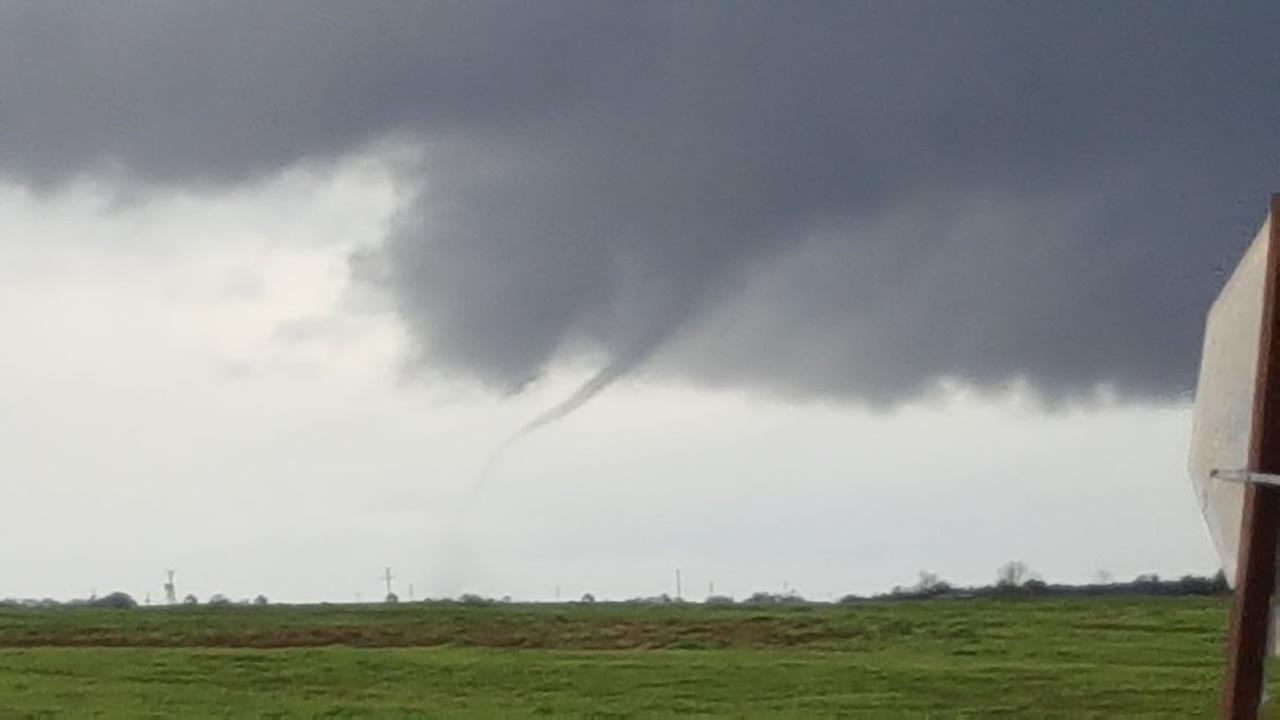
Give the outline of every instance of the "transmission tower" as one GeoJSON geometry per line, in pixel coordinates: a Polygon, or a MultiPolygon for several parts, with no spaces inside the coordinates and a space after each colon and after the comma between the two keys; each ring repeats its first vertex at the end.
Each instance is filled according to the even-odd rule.
{"type": "Polygon", "coordinates": [[[164,585],[166,603],[171,605],[177,603],[176,590],[174,582],[175,570],[171,569],[166,570],[167,577],[167,581],[164,585]]]}

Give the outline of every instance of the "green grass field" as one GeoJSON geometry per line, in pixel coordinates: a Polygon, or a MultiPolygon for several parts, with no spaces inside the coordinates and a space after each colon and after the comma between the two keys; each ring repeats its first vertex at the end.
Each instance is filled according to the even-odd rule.
{"type": "Polygon", "coordinates": [[[453,605],[182,608],[121,610],[11,608],[0,610],[0,717],[663,717],[675,715],[746,717],[1206,717],[1214,712],[1228,603],[1220,598],[1065,599],[1061,600],[950,600],[784,608],[621,605],[453,605]]]}

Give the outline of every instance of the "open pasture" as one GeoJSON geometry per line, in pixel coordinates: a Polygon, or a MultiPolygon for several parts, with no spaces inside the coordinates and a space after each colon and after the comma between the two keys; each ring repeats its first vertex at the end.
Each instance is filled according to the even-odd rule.
{"type": "Polygon", "coordinates": [[[1213,713],[1220,676],[1227,601],[1221,598],[1079,598],[1020,600],[946,600],[776,607],[623,604],[555,605],[421,603],[386,606],[177,607],[127,610],[11,608],[0,610],[0,717],[209,717],[509,717],[530,716],[657,717],[674,715],[751,717],[898,716],[965,717],[1203,717],[1213,713]]]}

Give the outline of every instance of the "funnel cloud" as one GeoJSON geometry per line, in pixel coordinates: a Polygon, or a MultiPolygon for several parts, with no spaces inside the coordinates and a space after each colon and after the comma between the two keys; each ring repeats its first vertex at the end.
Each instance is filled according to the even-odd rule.
{"type": "Polygon", "coordinates": [[[1021,379],[1052,398],[1086,394],[1102,384],[1131,399],[1165,398],[1191,388],[1204,309],[1262,217],[1267,192],[1280,188],[1279,6],[1269,1],[1218,6],[1162,3],[676,3],[470,2],[376,2],[13,3],[0,8],[0,177],[45,193],[84,176],[115,184],[199,191],[336,160],[390,139],[419,148],[420,159],[404,170],[418,189],[372,254],[385,262],[384,283],[426,366],[513,393],[561,362],[593,358],[604,371],[522,433],[564,416],[626,372],[781,395],[893,404],[945,380],[986,387],[1021,379]]]}

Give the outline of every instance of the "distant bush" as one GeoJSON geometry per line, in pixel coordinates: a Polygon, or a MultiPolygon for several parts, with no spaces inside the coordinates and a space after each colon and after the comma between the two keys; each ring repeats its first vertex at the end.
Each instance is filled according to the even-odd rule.
{"type": "Polygon", "coordinates": [[[216,593],[211,596],[207,602],[208,605],[213,606],[228,606],[232,604],[231,600],[226,596],[220,593],[216,593]]]}
{"type": "Polygon", "coordinates": [[[105,596],[92,599],[88,604],[93,607],[120,609],[131,609],[137,606],[136,601],[128,594],[121,592],[113,592],[105,596]]]}
{"type": "Polygon", "coordinates": [[[953,587],[933,572],[921,571],[916,584],[910,587],[895,586],[888,597],[897,599],[924,599],[943,596],[953,592],[953,587]]]}
{"type": "Polygon", "coordinates": [[[792,593],[780,594],[782,593],[756,592],[743,601],[744,604],[751,605],[803,604],[807,601],[798,594],[792,593]]]}
{"type": "Polygon", "coordinates": [[[714,595],[707,597],[704,603],[709,606],[730,606],[735,604],[734,598],[722,595],[714,595]]]}
{"type": "Polygon", "coordinates": [[[674,602],[668,594],[664,593],[656,596],[630,598],[624,602],[628,604],[657,605],[666,605],[674,602]]]}
{"type": "Polygon", "coordinates": [[[399,602],[399,598],[397,594],[393,592],[386,594],[384,602],[390,604],[395,604],[399,602]]]}
{"type": "Polygon", "coordinates": [[[1025,582],[1033,577],[1033,573],[1027,565],[1020,561],[1011,561],[997,569],[997,575],[996,586],[1004,588],[1014,588],[1021,587],[1025,582]]]}
{"type": "Polygon", "coordinates": [[[491,604],[493,601],[477,594],[467,593],[462,595],[458,598],[458,602],[468,605],[480,605],[491,604]]]}
{"type": "Polygon", "coordinates": [[[1211,578],[1187,575],[1175,582],[1180,594],[1199,595],[1223,594],[1230,591],[1224,573],[1220,571],[1217,575],[1211,578]]]}
{"type": "Polygon", "coordinates": [[[183,598],[182,605],[197,605],[199,601],[197,597],[193,594],[188,594],[183,598]]]}
{"type": "Polygon", "coordinates": [[[595,602],[596,600],[595,596],[591,593],[586,593],[581,597],[580,602],[583,603],[590,604],[595,602]]]}
{"type": "Polygon", "coordinates": [[[253,599],[253,604],[257,606],[264,606],[269,604],[268,598],[264,594],[260,594],[253,599]]]}

